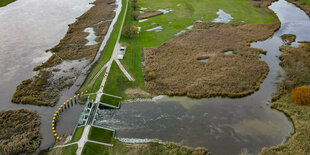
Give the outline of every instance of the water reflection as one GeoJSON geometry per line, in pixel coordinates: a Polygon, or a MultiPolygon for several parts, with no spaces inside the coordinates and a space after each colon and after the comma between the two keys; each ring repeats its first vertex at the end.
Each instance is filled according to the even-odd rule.
{"type": "Polygon", "coordinates": [[[297,41],[302,40],[310,40],[310,19],[304,12],[295,6],[283,0],[273,3],[270,7],[278,16],[282,23],[281,28],[270,38],[261,42],[251,43],[252,47],[262,48],[267,51],[267,55],[262,55],[261,59],[267,63],[270,69],[270,72],[262,84],[260,90],[249,96],[240,99],[216,98],[196,100],[185,97],[168,97],[161,99],[156,102],[135,102],[122,105],[121,110],[105,110],[99,111],[96,124],[113,127],[117,129],[117,137],[136,138],[157,138],[164,141],[173,141],[178,143],[195,147],[200,146],[206,147],[214,154],[237,154],[241,152],[253,153],[257,153],[261,151],[262,147],[268,147],[279,144],[284,141],[289,134],[293,129],[292,125],[283,113],[270,109],[271,97],[276,90],[275,84],[280,80],[279,74],[282,70],[280,66],[278,56],[281,55],[279,48],[283,43],[280,37],[282,34],[289,33],[297,35],[297,41]]]}
{"type": "MultiPolygon", "coordinates": [[[[41,142],[41,148],[45,148],[51,145],[54,141],[51,128],[52,115],[55,111],[57,107],[42,107],[30,105],[16,104],[11,103],[11,98],[18,84],[23,80],[32,77],[35,73],[32,69],[49,58],[52,54],[43,52],[56,45],[64,36],[68,28],[68,24],[73,23],[77,17],[81,15],[93,5],[88,4],[95,0],[81,0],[77,1],[73,0],[68,0],[64,1],[58,0],[19,0],[4,7],[0,7],[0,91],[0,110],[27,108],[37,111],[41,117],[41,125],[40,132],[43,138],[41,142]]],[[[67,116],[58,123],[62,127],[57,131],[60,135],[72,132],[76,123],[82,107],[79,105],[68,111],[67,116]]],[[[73,93],[77,90],[77,86],[73,86],[72,88],[64,91],[61,96],[60,102],[72,97],[73,93]]],[[[83,79],[78,79],[77,83],[81,83],[83,79]]]]}

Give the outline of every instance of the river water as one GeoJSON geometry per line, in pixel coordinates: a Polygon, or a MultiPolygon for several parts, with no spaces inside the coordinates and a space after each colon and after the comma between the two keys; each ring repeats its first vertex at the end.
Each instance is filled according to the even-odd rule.
{"type": "MultiPolygon", "coordinates": [[[[125,103],[119,110],[99,110],[95,124],[111,127],[116,129],[116,136],[124,138],[151,138],[159,139],[163,141],[171,141],[190,146],[195,147],[199,146],[208,148],[212,154],[220,155],[244,153],[259,153],[263,147],[268,147],[284,143],[289,135],[293,132],[293,128],[292,124],[284,114],[270,108],[272,94],[276,91],[276,84],[281,79],[279,75],[283,71],[279,65],[280,60],[278,58],[281,53],[278,48],[283,44],[280,35],[289,33],[297,35],[297,41],[306,40],[310,40],[310,19],[304,12],[292,4],[284,0],[280,0],[274,3],[269,7],[277,14],[282,24],[280,29],[270,38],[261,42],[251,43],[252,47],[262,48],[267,51],[267,55],[261,55],[261,59],[269,64],[270,72],[262,84],[260,90],[249,96],[237,99],[221,98],[202,99],[198,100],[185,97],[165,97],[154,102],[150,101],[125,103]]],[[[294,46],[298,45],[295,41],[294,46]]]]}
{"type": "MultiPolygon", "coordinates": [[[[21,83],[21,81],[31,77],[37,73],[31,70],[46,60],[51,56],[51,53],[45,53],[44,51],[58,44],[59,40],[63,38],[67,32],[68,26],[66,25],[73,23],[77,17],[81,16],[85,12],[92,6],[90,3],[95,0],[68,0],[64,1],[60,0],[18,0],[4,7],[0,7],[0,110],[27,108],[37,111],[41,117],[41,126],[40,131],[43,138],[42,140],[40,149],[44,149],[52,145],[54,141],[51,128],[52,115],[58,107],[44,107],[29,105],[15,104],[10,101],[12,96],[16,89],[17,85],[21,83]]],[[[83,107],[81,104],[70,109],[63,115],[61,121],[56,125],[62,127],[57,129],[58,135],[71,134],[77,122],[77,120],[83,107]]],[[[61,94],[60,103],[72,96],[77,89],[78,85],[74,85],[72,88],[63,91],[61,94]]],[[[80,83],[84,80],[80,79],[76,83],[80,83]]]]}

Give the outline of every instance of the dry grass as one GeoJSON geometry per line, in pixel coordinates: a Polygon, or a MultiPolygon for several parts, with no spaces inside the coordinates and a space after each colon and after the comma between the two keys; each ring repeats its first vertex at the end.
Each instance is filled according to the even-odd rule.
{"type": "Polygon", "coordinates": [[[163,12],[159,11],[147,11],[149,12],[142,13],[138,15],[138,19],[144,19],[149,18],[163,14],[163,12]]]}
{"type": "Polygon", "coordinates": [[[185,95],[192,97],[207,97],[218,96],[238,97],[248,95],[258,89],[261,83],[269,71],[267,64],[259,59],[259,54],[265,52],[258,49],[250,48],[250,42],[258,40],[263,40],[271,36],[275,30],[279,29],[280,23],[264,24],[243,24],[239,23],[235,24],[205,23],[195,23],[196,29],[185,33],[163,44],[156,48],[150,49],[144,49],[144,57],[146,66],[144,70],[145,74],[146,84],[147,89],[154,94],[185,95]],[[224,51],[234,51],[233,55],[225,55],[224,51]],[[209,62],[202,62],[198,60],[204,58],[209,58],[209,62]],[[156,75],[152,78],[147,77],[151,71],[156,75]]]}
{"type": "Polygon", "coordinates": [[[280,65],[284,68],[286,74],[283,81],[279,84],[277,96],[275,100],[277,100],[272,104],[272,108],[274,108],[285,113],[287,115],[292,119],[294,126],[295,133],[292,137],[287,144],[283,144],[269,148],[264,148],[261,154],[282,154],[292,154],[305,155],[309,154],[310,150],[310,112],[310,105],[299,105],[295,104],[290,101],[290,94],[291,90],[298,86],[306,85],[310,85],[310,43],[307,42],[296,48],[291,47],[287,46],[282,46],[280,50],[284,52],[281,58],[282,61],[280,65]]]}
{"type": "Polygon", "coordinates": [[[261,8],[267,11],[268,11],[268,12],[273,14],[273,11],[268,8],[269,5],[273,2],[278,1],[276,0],[251,0],[250,3],[250,5],[255,6],[253,7],[261,8]]]}
{"type": "Polygon", "coordinates": [[[296,35],[292,34],[284,34],[282,35],[281,36],[282,41],[283,40],[286,45],[291,45],[291,43],[293,43],[296,39],[296,35]]]}
{"type": "Polygon", "coordinates": [[[34,68],[35,71],[39,70],[39,74],[33,78],[23,81],[18,87],[12,98],[12,102],[17,103],[21,103],[38,105],[53,106],[55,105],[59,98],[59,92],[64,88],[72,86],[73,82],[64,82],[73,77],[69,76],[64,76],[60,78],[52,83],[49,81],[53,74],[53,72],[45,69],[60,64],[64,60],[78,60],[83,58],[87,58],[93,60],[106,33],[110,25],[111,21],[107,21],[105,20],[112,19],[115,15],[114,11],[115,5],[111,4],[114,3],[114,0],[98,0],[94,2],[95,6],[90,9],[76,20],[73,24],[70,24],[67,33],[64,38],[60,41],[58,45],[49,50],[56,54],[49,58],[46,62],[34,68]],[[96,40],[98,44],[90,46],[84,46],[88,42],[85,38],[88,34],[83,30],[88,27],[93,27],[96,35],[97,36],[96,40]]]}
{"type": "Polygon", "coordinates": [[[12,110],[4,111],[0,112],[0,154],[29,154],[35,151],[40,145],[40,140],[41,142],[39,131],[40,123],[40,119],[39,115],[35,112],[25,109],[22,109],[14,111],[12,110]]]}

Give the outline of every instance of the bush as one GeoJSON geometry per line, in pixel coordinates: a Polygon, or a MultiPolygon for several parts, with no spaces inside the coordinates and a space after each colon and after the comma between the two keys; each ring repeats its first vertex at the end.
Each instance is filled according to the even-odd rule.
{"type": "Polygon", "coordinates": [[[305,104],[309,104],[310,102],[310,92],[308,87],[306,86],[300,86],[302,87],[298,87],[294,89],[291,93],[291,101],[296,104],[304,105],[305,104]]]}
{"type": "Polygon", "coordinates": [[[127,38],[131,38],[138,34],[138,28],[135,26],[130,25],[126,25],[123,30],[123,35],[127,38]]]}

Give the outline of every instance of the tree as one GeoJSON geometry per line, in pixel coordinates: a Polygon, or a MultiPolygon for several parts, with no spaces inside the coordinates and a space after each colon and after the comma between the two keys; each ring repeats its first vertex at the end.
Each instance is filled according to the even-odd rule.
{"type": "Polygon", "coordinates": [[[131,38],[138,34],[139,29],[135,26],[130,25],[126,25],[123,30],[123,35],[127,38],[131,38]]]}
{"type": "Polygon", "coordinates": [[[291,93],[291,100],[293,103],[302,105],[309,104],[310,102],[310,91],[308,87],[306,86],[300,86],[302,87],[298,87],[294,89],[291,93]]]}

